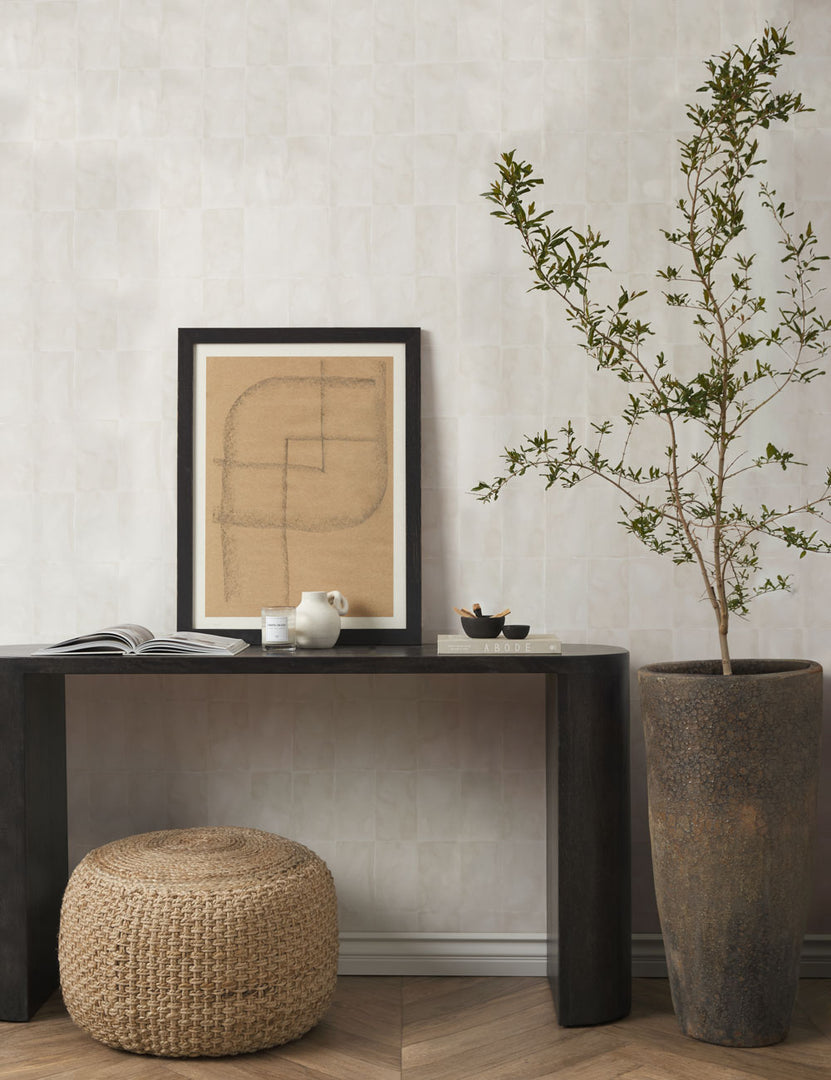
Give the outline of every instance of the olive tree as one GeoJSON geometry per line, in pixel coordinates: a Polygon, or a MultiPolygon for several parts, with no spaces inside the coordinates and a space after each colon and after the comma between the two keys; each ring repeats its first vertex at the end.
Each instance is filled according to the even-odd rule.
{"type": "Polygon", "coordinates": [[[502,155],[496,180],[484,196],[497,207],[491,213],[516,231],[533,273],[533,289],[555,294],[590,361],[626,385],[627,403],[618,417],[590,422],[588,438],[580,438],[571,420],[554,433],[545,430],[504,451],[503,474],[473,489],[485,501],[497,499],[505,484],[528,472],[541,474],[547,486],[572,487],[588,477],[600,477],[618,489],[623,527],[652,551],[698,567],[717,625],[724,674],[731,674],[728,634],[731,614],[745,615],[754,597],[790,588],[790,575],[765,575],[760,565],[759,542],[767,536],[804,555],[831,549],[816,527],[831,503],[831,470],[825,470],[825,486],[811,498],[784,505],[747,507],[737,500],[751,470],[790,470],[803,465],[792,451],[764,438],[757,448],[746,448],[754,417],[775,402],[786,389],[821,377],[831,323],[818,312],[816,274],[823,260],[810,222],[800,232],[791,225],[792,212],[756,173],[763,164],[758,133],[808,110],[798,93],[775,91],[774,84],[784,57],[794,54],[785,29],[769,28],[746,49],[736,46],[706,61],[708,78],[686,113],[693,132],[679,142],[683,195],[676,201],[676,226],[663,230],[673,261],[656,271],[665,304],[689,315],[696,329],[700,361],[694,374],[680,374],[669,350],[655,350],[652,323],[641,315],[647,293],[621,287],[613,303],[597,300],[597,273],[609,270],[603,255],[608,242],[593,228],[553,227],[551,209],[539,209],[532,198],[542,178],[512,150],[502,155]],[[753,190],[776,229],[781,280],[773,298],[764,297],[753,282],[757,253],[745,213],[747,193],[753,190]],[[664,451],[653,461],[636,460],[639,428],[662,424],[664,451]]]}

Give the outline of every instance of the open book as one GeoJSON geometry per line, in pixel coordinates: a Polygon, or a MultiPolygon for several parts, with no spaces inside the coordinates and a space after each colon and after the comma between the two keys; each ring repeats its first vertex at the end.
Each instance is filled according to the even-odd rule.
{"type": "Polygon", "coordinates": [[[240,639],[181,630],[164,637],[155,637],[149,629],[136,624],[122,624],[93,633],[74,637],[50,646],[37,650],[37,654],[65,654],[72,653],[95,654],[138,654],[155,653],[178,654],[233,655],[248,647],[248,643],[240,639]]]}

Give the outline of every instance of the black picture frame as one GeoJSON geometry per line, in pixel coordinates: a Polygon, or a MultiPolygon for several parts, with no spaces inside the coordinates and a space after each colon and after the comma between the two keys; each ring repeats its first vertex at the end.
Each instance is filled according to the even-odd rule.
{"type": "MultiPolygon", "coordinates": [[[[366,353],[390,358],[393,377],[394,501],[395,536],[393,564],[395,607],[392,617],[343,617],[338,645],[404,645],[421,643],[421,593],[420,328],[180,328],[178,334],[177,568],[177,625],[179,629],[234,635],[255,644],[260,642],[260,609],[235,618],[209,615],[205,605],[206,583],[204,545],[207,499],[205,491],[207,428],[207,379],[203,376],[208,356],[280,357],[329,356],[335,361],[366,353]]],[[[309,584],[309,589],[342,587],[337,581],[309,584]]],[[[260,605],[272,603],[274,597],[264,596],[260,605]]]]}

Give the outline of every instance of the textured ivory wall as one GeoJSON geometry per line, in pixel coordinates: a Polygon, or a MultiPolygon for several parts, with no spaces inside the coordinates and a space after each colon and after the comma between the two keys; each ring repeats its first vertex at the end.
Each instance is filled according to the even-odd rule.
{"type": "MultiPolygon", "coordinates": [[[[640,287],[668,257],[657,227],[669,223],[676,182],[674,152],[685,101],[702,79],[702,58],[786,20],[800,52],[789,72],[816,111],[770,139],[777,186],[831,243],[831,14],[824,0],[3,0],[0,4],[0,596],[0,641],[47,641],[123,619],[171,629],[175,604],[176,328],[181,325],[420,325],[424,328],[423,469],[425,638],[451,628],[453,603],[508,605],[539,629],[630,647],[633,662],[714,654],[709,614],[673,567],[645,555],[615,527],[615,504],[602,489],[546,494],[530,480],[488,508],[466,492],[494,470],[502,445],[537,427],[618,407],[615,391],[588,373],[547,297],[528,293],[523,257],[481,198],[499,151],[515,146],[547,177],[544,199],[573,222],[590,221],[608,233],[614,271],[640,287]]],[[[239,821],[294,833],[329,858],[337,878],[346,929],[524,931],[543,930],[541,689],[534,679],[354,679],[70,680],[71,857],[115,835],[170,824],[239,821]]],[[[760,601],[751,624],[734,632],[734,652],[810,656],[831,665],[830,563],[817,558],[801,563],[798,592],[760,601]]],[[[761,436],[780,439],[823,466],[830,458],[831,385],[816,384],[761,436]]],[[[640,730],[633,715],[635,930],[654,929],[645,818],[640,730]]],[[[820,872],[810,929],[831,932],[831,738],[821,807],[820,872]]],[[[682,356],[696,339],[659,313],[668,346],[682,356]]]]}

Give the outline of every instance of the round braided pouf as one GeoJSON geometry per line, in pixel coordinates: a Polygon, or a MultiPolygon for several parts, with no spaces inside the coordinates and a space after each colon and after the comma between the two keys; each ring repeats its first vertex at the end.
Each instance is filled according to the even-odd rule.
{"type": "Polygon", "coordinates": [[[98,1041],[129,1051],[170,1057],[217,1056],[250,1052],[294,1040],[318,1023],[328,1006],[335,990],[338,950],[336,898],[332,878],[324,862],[304,845],[252,828],[212,827],[153,832],[128,837],[92,850],[73,871],[63,898],[59,942],[61,985],[66,1007],[73,1021],[98,1041]]]}

